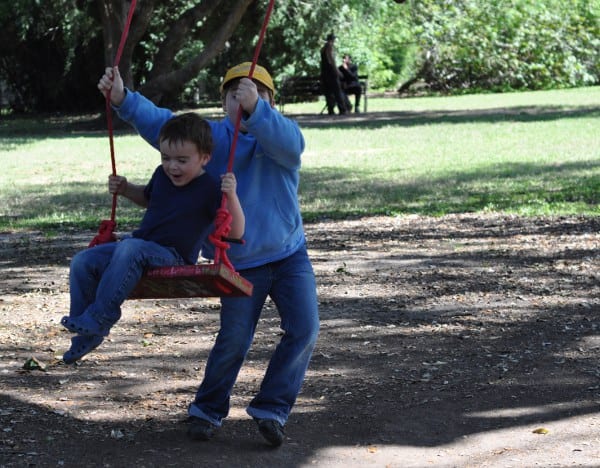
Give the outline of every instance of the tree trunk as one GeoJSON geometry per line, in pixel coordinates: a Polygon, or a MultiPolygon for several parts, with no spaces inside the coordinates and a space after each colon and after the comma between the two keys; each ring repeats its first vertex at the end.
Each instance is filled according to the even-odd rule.
{"type": "Polygon", "coordinates": [[[218,1],[209,1],[202,9],[202,5],[186,12],[179,20],[180,26],[184,31],[180,31],[175,25],[170,31],[170,37],[166,38],[157,57],[161,59],[156,64],[152,77],[144,84],[139,89],[144,95],[155,103],[159,103],[164,94],[176,94],[224,49],[226,42],[231,36],[240,22],[249,5],[254,0],[239,0],[227,14],[226,18],[222,20],[220,14],[212,15],[203,28],[210,28],[211,24],[219,23],[209,36],[210,40],[206,44],[203,51],[191,59],[179,69],[172,70],[173,59],[182,43],[186,39],[185,35],[190,32],[197,19],[193,20],[203,11],[207,15],[222,3],[218,1]]]}
{"type": "Polygon", "coordinates": [[[189,40],[193,29],[200,20],[206,25],[206,19],[221,2],[221,0],[208,0],[186,11],[176,20],[171,24],[165,39],[161,44],[159,49],[153,62],[153,67],[150,74],[150,79],[154,79],[164,73],[168,72],[172,68],[177,51],[181,49],[186,40],[189,40]]]}
{"type": "MultiPolygon", "coordinates": [[[[100,12],[100,17],[103,29],[103,38],[105,46],[104,53],[104,64],[108,67],[114,65],[114,61],[125,25],[131,3],[131,1],[121,0],[99,0],[98,5],[100,12]]],[[[144,0],[136,4],[136,9],[129,29],[127,40],[124,46],[119,66],[120,72],[126,86],[131,89],[134,89],[133,77],[131,69],[132,57],[134,49],[145,32],[152,15],[154,7],[154,0],[144,0]]]]}
{"type": "MultiPolygon", "coordinates": [[[[247,9],[253,0],[240,0],[233,2],[225,0],[206,0],[189,9],[173,22],[153,61],[153,65],[148,81],[139,87],[139,91],[154,102],[159,103],[163,95],[175,95],[209,63],[220,53],[240,22],[247,9]],[[176,54],[195,32],[196,25],[202,20],[202,35],[208,38],[204,50],[190,60],[180,68],[173,69],[176,54]]],[[[113,66],[118,47],[131,3],[127,0],[98,0],[102,24],[105,47],[104,61],[106,66],[113,66]]],[[[135,89],[131,67],[134,50],[146,31],[154,10],[156,0],[138,1],[119,65],[120,72],[126,86],[131,89],[135,89]]]]}

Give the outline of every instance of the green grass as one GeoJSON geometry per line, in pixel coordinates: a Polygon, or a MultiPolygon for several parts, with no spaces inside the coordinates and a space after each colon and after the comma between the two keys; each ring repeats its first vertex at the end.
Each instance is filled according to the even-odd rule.
{"type": "MultiPolygon", "coordinates": [[[[470,212],[501,212],[525,215],[600,215],[600,87],[521,93],[399,99],[370,98],[367,118],[306,118],[305,114],[317,115],[323,107],[323,102],[286,105],[285,112],[300,122],[307,144],[304,155],[300,193],[303,215],[308,220],[379,214],[398,215],[412,213],[431,215],[470,212]]],[[[0,146],[3,168],[0,178],[0,231],[31,229],[51,230],[91,228],[96,230],[99,220],[110,216],[111,198],[106,189],[106,178],[111,169],[108,139],[101,120],[97,132],[89,124],[94,115],[80,118],[26,119],[5,119],[0,122],[0,146]]],[[[115,141],[118,172],[137,182],[145,181],[159,162],[158,154],[130,131],[117,131],[115,141]]],[[[141,215],[137,208],[120,199],[117,218],[122,228],[134,225],[141,215]]]]}
{"type": "MultiPolygon", "coordinates": [[[[370,100],[369,110],[395,112],[390,116],[374,117],[374,121],[357,124],[340,138],[340,128],[336,126],[306,128],[307,150],[304,157],[304,170],[301,193],[304,216],[309,219],[323,216],[336,217],[352,215],[413,213],[431,215],[466,212],[505,212],[523,215],[600,214],[600,87],[572,90],[433,98],[370,100]]],[[[312,103],[314,108],[301,111],[320,111],[321,103],[312,103]]]]}

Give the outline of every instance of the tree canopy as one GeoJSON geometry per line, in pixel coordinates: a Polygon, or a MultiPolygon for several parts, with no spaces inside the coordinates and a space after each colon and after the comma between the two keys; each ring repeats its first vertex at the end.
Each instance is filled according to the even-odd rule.
{"type": "MultiPolygon", "coordinates": [[[[328,32],[336,32],[338,60],[343,53],[351,54],[361,73],[369,73],[371,88],[383,90],[408,89],[412,83],[421,82],[421,89],[449,93],[488,90],[497,91],[590,85],[600,83],[600,0],[496,0],[336,0],[309,2],[305,0],[277,0],[259,61],[272,72],[277,85],[287,76],[300,74],[315,75],[319,70],[319,50],[328,32]]],[[[104,66],[111,65],[130,3],[123,0],[0,0],[0,103],[16,111],[82,111],[99,109],[99,96],[95,86],[104,66]]],[[[175,106],[219,99],[218,85],[227,66],[251,59],[268,2],[256,0],[143,0],[138,2],[120,67],[127,85],[163,105],[175,106]]]]}

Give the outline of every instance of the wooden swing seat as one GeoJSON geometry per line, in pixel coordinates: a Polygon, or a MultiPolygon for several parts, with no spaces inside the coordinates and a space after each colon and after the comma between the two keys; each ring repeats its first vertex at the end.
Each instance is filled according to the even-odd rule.
{"type": "Polygon", "coordinates": [[[199,264],[197,265],[188,265],[152,268],[146,272],[130,295],[128,299],[159,299],[178,298],[211,297],[219,296],[236,297],[251,296],[253,285],[236,272],[221,264],[199,264]]]}

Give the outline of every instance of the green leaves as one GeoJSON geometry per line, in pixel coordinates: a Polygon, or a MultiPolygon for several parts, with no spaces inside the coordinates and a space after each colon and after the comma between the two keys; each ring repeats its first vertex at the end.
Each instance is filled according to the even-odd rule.
{"type": "Polygon", "coordinates": [[[428,0],[412,4],[411,19],[415,40],[420,46],[420,70],[416,70],[432,90],[450,92],[465,90],[505,91],[519,89],[545,89],[591,85],[599,82],[600,47],[600,2],[596,0],[576,0],[572,2],[553,0],[501,0],[494,2],[479,0],[462,0],[449,3],[443,0],[428,0]]]}

